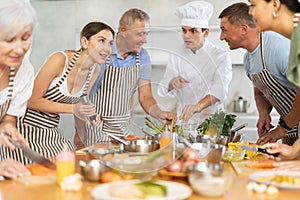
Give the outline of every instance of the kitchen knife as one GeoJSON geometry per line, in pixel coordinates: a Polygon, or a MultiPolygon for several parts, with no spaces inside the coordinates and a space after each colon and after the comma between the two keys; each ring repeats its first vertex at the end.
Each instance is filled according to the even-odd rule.
{"type": "Polygon", "coordinates": [[[275,154],[267,152],[267,149],[261,148],[256,146],[242,145],[237,145],[237,147],[239,147],[245,150],[255,152],[259,152],[267,154],[272,156],[277,157],[279,156],[279,153],[273,153],[275,154]]]}
{"type": "Polygon", "coordinates": [[[9,141],[13,144],[18,148],[22,149],[23,152],[25,156],[33,161],[46,167],[52,169],[56,170],[56,165],[50,161],[39,154],[28,147],[18,142],[13,140],[12,138],[8,136],[9,141]]]}

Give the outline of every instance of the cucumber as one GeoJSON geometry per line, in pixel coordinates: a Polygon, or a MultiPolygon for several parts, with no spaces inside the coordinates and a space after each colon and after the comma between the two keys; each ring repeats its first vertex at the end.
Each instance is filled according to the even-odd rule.
{"type": "Polygon", "coordinates": [[[167,187],[163,185],[158,184],[150,181],[144,181],[142,182],[134,184],[144,193],[147,195],[152,196],[161,197],[165,197],[167,194],[167,187]]]}

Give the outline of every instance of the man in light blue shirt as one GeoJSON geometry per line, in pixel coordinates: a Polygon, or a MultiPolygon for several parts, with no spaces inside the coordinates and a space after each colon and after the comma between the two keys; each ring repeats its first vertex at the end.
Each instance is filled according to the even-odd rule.
{"type": "Polygon", "coordinates": [[[104,67],[102,66],[101,74],[93,87],[90,95],[91,101],[96,107],[96,111],[100,116],[103,123],[103,127],[96,127],[86,122],[82,125],[83,121],[76,118],[76,132],[80,134],[82,139],[86,146],[101,142],[108,142],[113,136],[122,137],[132,134],[130,130],[130,118],[132,117],[133,105],[133,97],[136,90],[138,90],[138,100],[145,112],[165,124],[170,124],[173,116],[172,112],[162,111],[155,100],[152,95],[151,82],[151,67],[150,58],[147,52],[142,47],[147,41],[147,37],[150,31],[150,20],[148,14],[139,9],[130,9],[124,13],[119,21],[119,28],[112,47],[112,52],[110,58],[104,67]]]}
{"type": "Polygon", "coordinates": [[[221,32],[220,39],[226,41],[231,49],[243,48],[247,50],[244,56],[244,64],[247,75],[252,82],[254,87],[254,94],[259,116],[257,124],[259,139],[256,143],[261,144],[269,142],[275,142],[281,138],[283,143],[292,145],[298,139],[298,123],[295,127],[287,128],[284,124],[284,117],[294,111],[291,109],[296,96],[296,87],[287,78],[287,74],[289,54],[290,41],[286,38],[274,32],[270,32],[260,33],[257,28],[254,19],[249,14],[249,6],[245,3],[235,3],[223,10],[219,16],[221,20],[220,24],[221,32]],[[270,112],[274,107],[280,116],[278,129],[281,129],[276,134],[268,133],[271,128],[271,119],[270,112]]]}

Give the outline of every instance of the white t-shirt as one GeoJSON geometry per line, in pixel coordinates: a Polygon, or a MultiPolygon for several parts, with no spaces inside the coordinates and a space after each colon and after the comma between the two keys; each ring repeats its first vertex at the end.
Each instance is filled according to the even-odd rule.
{"type": "MultiPolygon", "coordinates": [[[[25,114],[28,99],[31,97],[34,83],[34,69],[27,57],[25,57],[19,69],[15,75],[14,81],[13,92],[13,96],[7,112],[7,114],[14,116],[21,116],[25,114]]],[[[8,87],[1,91],[0,92],[0,104],[2,105],[7,99],[8,92],[9,88],[8,87]]]]}

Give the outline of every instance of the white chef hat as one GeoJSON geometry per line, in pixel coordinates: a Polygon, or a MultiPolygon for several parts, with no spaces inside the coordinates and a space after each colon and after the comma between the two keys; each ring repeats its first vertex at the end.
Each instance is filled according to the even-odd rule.
{"type": "Polygon", "coordinates": [[[209,27],[208,22],[211,17],[213,13],[213,5],[210,3],[206,1],[193,1],[181,6],[176,8],[175,11],[175,15],[182,19],[181,24],[183,26],[188,26],[200,28],[207,28],[209,27]]]}

